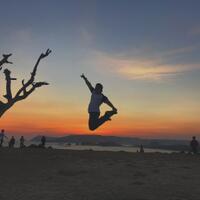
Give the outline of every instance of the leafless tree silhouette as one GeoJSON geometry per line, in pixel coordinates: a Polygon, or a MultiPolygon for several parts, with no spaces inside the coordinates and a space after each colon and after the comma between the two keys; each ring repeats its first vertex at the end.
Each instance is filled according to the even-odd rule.
{"type": "MultiPolygon", "coordinates": [[[[16,80],[16,78],[12,78],[11,75],[11,71],[6,68],[3,72],[5,76],[6,84],[6,94],[2,96],[6,99],[6,102],[4,102],[0,101],[0,117],[17,102],[22,100],[28,97],[35,89],[45,85],[49,85],[49,83],[45,82],[34,82],[37,70],[37,68],[41,60],[46,57],[52,52],[48,48],[46,52],[41,54],[38,59],[34,67],[32,73],[31,71],[31,76],[29,80],[25,82],[25,80],[22,80],[22,87],[18,90],[14,96],[12,94],[12,90],[11,86],[12,80],[16,80]]],[[[8,61],[8,58],[13,54],[4,54],[2,60],[0,60],[0,71],[2,70],[2,66],[5,64],[12,64],[12,62],[8,61]]]]}

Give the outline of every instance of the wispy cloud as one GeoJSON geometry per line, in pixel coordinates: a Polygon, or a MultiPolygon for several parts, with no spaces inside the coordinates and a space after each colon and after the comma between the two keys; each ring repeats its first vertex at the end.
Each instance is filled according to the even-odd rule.
{"type": "MultiPolygon", "coordinates": [[[[105,54],[101,52],[96,52],[96,56],[95,57],[96,61],[101,68],[104,67],[107,72],[109,71],[127,79],[133,80],[137,79],[146,80],[160,80],[165,78],[170,77],[193,70],[200,69],[200,64],[196,63],[197,64],[169,64],[163,61],[162,57],[146,58],[136,57],[135,59],[134,57],[130,58],[124,58],[120,56],[116,56],[105,54]]],[[[172,54],[184,52],[188,51],[192,48],[182,48],[184,49],[174,50],[168,53],[168,54],[172,54]]]]}
{"type": "Polygon", "coordinates": [[[172,49],[168,51],[161,53],[161,56],[174,56],[182,54],[190,53],[198,48],[195,46],[186,46],[188,47],[184,47],[172,49]]]}

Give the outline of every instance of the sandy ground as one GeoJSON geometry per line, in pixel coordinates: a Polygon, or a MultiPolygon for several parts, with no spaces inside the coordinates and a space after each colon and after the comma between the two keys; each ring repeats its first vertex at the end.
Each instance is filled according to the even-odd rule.
{"type": "Polygon", "coordinates": [[[31,149],[10,149],[4,148],[0,150],[0,200],[200,200],[200,156],[177,154],[166,154],[154,153],[146,154],[118,152],[73,151],[65,150],[31,149]]]}

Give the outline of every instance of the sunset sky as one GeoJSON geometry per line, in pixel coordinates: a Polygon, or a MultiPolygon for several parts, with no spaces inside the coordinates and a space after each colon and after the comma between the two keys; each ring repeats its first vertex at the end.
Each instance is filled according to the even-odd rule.
{"type": "MultiPolygon", "coordinates": [[[[0,54],[7,53],[14,53],[10,59],[15,64],[6,66],[12,71],[12,76],[19,80],[13,82],[13,91],[20,87],[22,78],[26,80],[30,77],[30,73],[40,53],[49,48],[53,51],[48,57],[41,61],[37,75],[37,80],[49,82],[51,84],[35,91],[29,98],[14,105],[0,120],[0,129],[4,128],[9,135],[25,135],[26,137],[41,134],[62,136],[68,134],[96,134],[156,138],[180,138],[187,139],[194,135],[200,136],[200,13],[200,0],[169,0],[165,1],[155,0],[44,0],[8,0],[1,1],[0,24],[0,54]],[[80,76],[83,72],[93,84],[99,82],[104,85],[104,93],[118,109],[119,114],[113,117],[112,121],[105,124],[94,132],[89,131],[87,125],[88,114],[87,108],[90,97],[89,91],[80,76]]],[[[5,94],[5,81],[4,74],[0,70],[0,95],[5,94]]],[[[102,114],[108,107],[102,105],[102,114]]]]}

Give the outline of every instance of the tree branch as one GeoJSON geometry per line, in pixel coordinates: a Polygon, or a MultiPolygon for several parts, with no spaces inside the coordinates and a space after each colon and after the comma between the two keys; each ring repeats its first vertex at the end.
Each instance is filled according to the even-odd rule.
{"type": "Polygon", "coordinates": [[[49,83],[45,82],[35,82],[37,83],[32,83],[32,86],[27,92],[26,88],[23,92],[23,94],[18,96],[14,98],[14,102],[16,102],[24,99],[28,97],[35,89],[45,85],[49,85],[49,83]]]}
{"type": "Polygon", "coordinates": [[[1,66],[6,63],[7,64],[12,64],[12,62],[8,61],[8,58],[13,54],[3,54],[3,58],[4,59],[0,60],[0,70],[3,68],[1,66]]]}
{"type": "Polygon", "coordinates": [[[12,79],[13,80],[16,80],[16,78],[11,78],[11,71],[10,71],[7,69],[4,70],[4,71],[6,82],[6,95],[3,96],[8,100],[9,103],[12,99],[11,84],[12,79]]]}
{"type": "Polygon", "coordinates": [[[35,65],[31,74],[31,76],[29,80],[25,83],[24,84],[24,79],[22,85],[23,85],[21,89],[20,88],[16,95],[15,98],[18,98],[21,94],[21,93],[25,91],[27,87],[29,87],[34,81],[38,65],[39,65],[41,59],[42,59],[48,56],[51,52],[51,50],[47,49],[46,53],[43,54],[43,53],[40,55],[35,65]]]}

